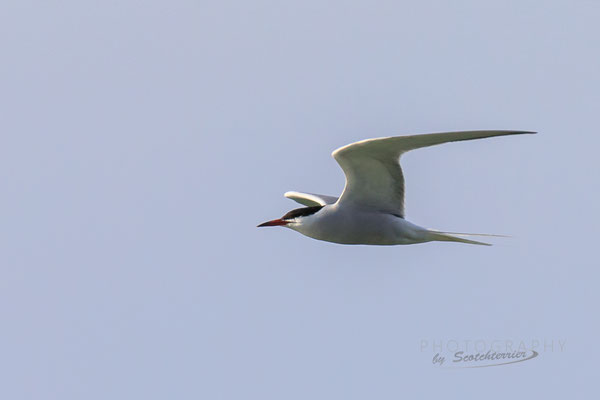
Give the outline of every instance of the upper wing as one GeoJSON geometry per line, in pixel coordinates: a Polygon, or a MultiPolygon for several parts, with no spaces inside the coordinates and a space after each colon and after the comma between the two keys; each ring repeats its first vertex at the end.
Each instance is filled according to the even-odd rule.
{"type": "Polygon", "coordinates": [[[346,178],[346,185],[338,203],[349,203],[399,215],[404,218],[404,179],[399,160],[400,156],[407,151],[449,142],[478,139],[498,136],[531,133],[536,132],[518,131],[464,131],[369,139],[350,144],[335,150],[332,155],[344,171],[346,178]]]}
{"type": "Polygon", "coordinates": [[[317,194],[305,193],[297,192],[293,191],[289,191],[284,194],[284,196],[306,206],[323,206],[335,203],[338,199],[337,197],[317,194]]]}

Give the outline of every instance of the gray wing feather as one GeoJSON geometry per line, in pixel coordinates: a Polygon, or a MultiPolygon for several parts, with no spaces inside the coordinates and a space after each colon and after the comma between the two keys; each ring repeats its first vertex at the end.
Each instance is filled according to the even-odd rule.
{"type": "Polygon", "coordinates": [[[364,207],[397,214],[404,217],[404,198],[405,194],[404,179],[399,159],[403,153],[416,149],[454,141],[470,140],[498,136],[534,133],[526,131],[463,131],[369,139],[347,145],[334,151],[332,155],[341,167],[346,175],[346,185],[338,203],[351,203],[357,206],[364,207]]]}
{"type": "Polygon", "coordinates": [[[306,206],[322,206],[335,203],[338,199],[338,197],[331,196],[318,194],[297,192],[295,191],[289,191],[284,194],[284,196],[306,206]]]}

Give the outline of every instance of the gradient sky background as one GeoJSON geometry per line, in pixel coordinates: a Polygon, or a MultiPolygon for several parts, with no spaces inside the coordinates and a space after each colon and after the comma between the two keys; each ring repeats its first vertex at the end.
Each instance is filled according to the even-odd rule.
{"type": "Polygon", "coordinates": [[[7,399],[368,399],[571,397],[573,393],[596,393],[599,327],[598,320],[598,130],[600,115],[600,1],[583,1],[328,2],[226,1],[4,1],[0,6],[0,164],[2,198],[0,238],[0,397],[7,399]],[[339,146],[370,137],[471,129],[519,129],[539,131],[537,135],[448,144],[408,154],[402,159],[407,181],[407,218],[415,223],[444,230],[512,234],[492,248],[444,243],[389,247],[344,246],[315,241],[286,229],[255,229],[256,225],[298,206],[281,195],[288,189],[338,195],[344,186],[343,174],[329,154],[339,146]],[[564,350],[545,351],[532,361],[496,368],[445,370],[431,364],[432,349],[421,350],[420,341],[479,340],[567,341],[564,350]]]}

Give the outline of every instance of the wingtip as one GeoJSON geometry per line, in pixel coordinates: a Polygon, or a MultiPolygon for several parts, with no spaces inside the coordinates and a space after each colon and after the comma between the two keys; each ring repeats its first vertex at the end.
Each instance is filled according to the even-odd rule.
{"type": "Polygon", "coordinates": [[[504,131],[506,132],[510,135],[530,134],[536,134],[539,132],[535,131],[527,131],[515,130],[513,131],[504,131]]]}
{"type": "Polygon", "coordinates": [[[535,134],[539,133],[536,131],[527,131],[517,130],[514,130],[510,131],[506,131],[504,132],[508,132],[512,134],[535,134]]]}

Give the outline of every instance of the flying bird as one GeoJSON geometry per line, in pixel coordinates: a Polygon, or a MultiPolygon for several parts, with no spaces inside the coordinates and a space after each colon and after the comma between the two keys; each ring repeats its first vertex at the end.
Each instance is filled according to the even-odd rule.
{"type": "Polygon", "coordinates": [[[499,136],[537,133],[528,131],[488,130],[486,131],[463,131],[368,139],[347,145],[335,150],[332,155],[344,172],[346,179],[345,187],[340,197],[298,192],[286,192],[284,196],[306,206],[286,213],[283,217],[260,224],[258,227],[281,226],[294,230],[306,236],[319,240],[343,244],[387,245],[414,244],[435,241],[446,241],[482,245],[490,244],[465,238],[472,236],[500,236],[437,231],[419,226],[406,220],[404,208],[405,184],[400,162],[401,155],[409,151],[449,142],[471,140],[499,136]]]}

